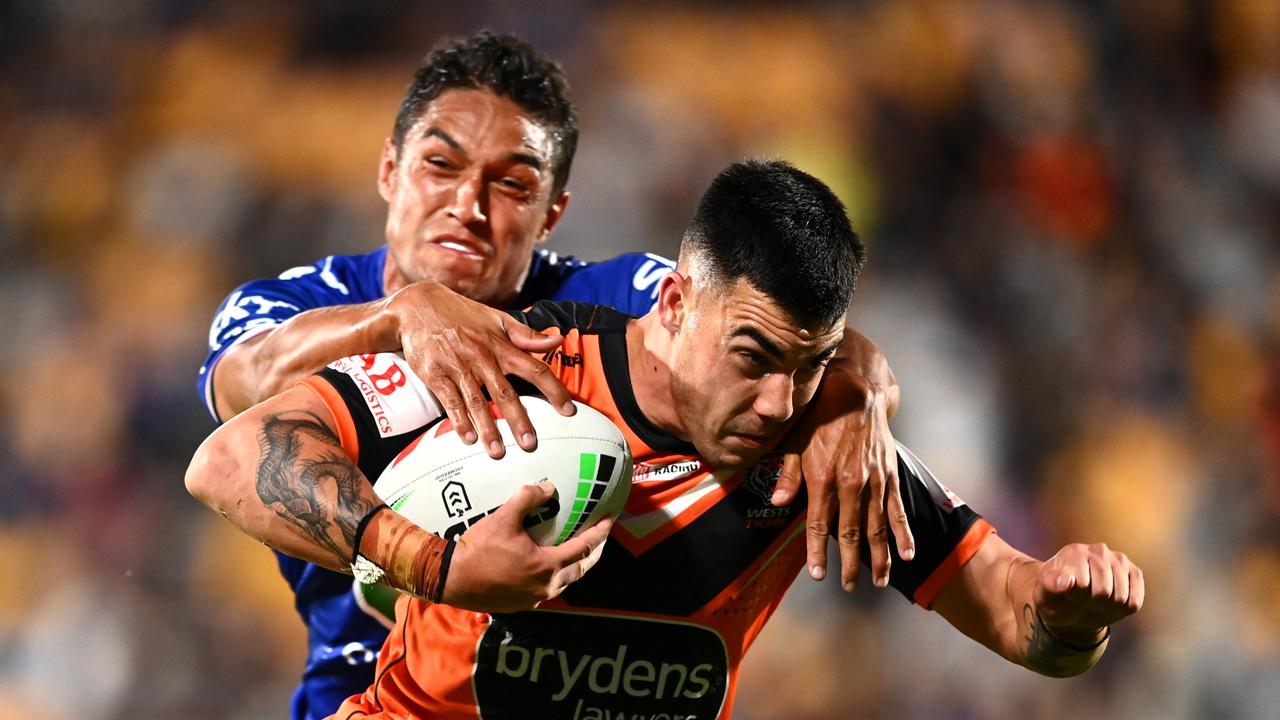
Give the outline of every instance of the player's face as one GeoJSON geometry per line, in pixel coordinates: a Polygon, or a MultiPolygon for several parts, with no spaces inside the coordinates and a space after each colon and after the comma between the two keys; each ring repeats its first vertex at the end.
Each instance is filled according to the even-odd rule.
{"type": "Polygon", "coordinates": [[[388,204],[386,232],[390,255],[384,285],[388,294],[409,282],[436,281],[470,298],[496,306],[513,301],[527,273],[533,246],[546,238],[560,218],[568,201],[567,192],[551,198],[554,139],[550,133],[513,102],[482,89],[449,89],[432,101],[405,137],[398,156],[390,139],[384,148],[379,171],[379,191],[388,204]]]}
{"type": "Polygon", "coordinates": [[[725,289],[689,287],[689,298],[675,339],[672,390],[690,440],[704,457],[720,468],[739,470],[753,465],[775,446],[816,392],[826,364],[844,335],[844,316],[828,327],[801,328],[772,300],[742,280],[725,289]]]}

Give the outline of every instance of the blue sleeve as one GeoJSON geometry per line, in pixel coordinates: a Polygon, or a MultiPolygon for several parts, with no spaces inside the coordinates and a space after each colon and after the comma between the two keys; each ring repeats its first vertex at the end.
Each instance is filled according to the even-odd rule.
{"type": "Polygon", "coordinates": [[[592,263],[578,268],[566,278],[550,299],[557,301],[569,300],[588,303],[605,305],[628,314],[638,316],[647,313],[656,302],[660,280],[674,268],[674,262],[658,255],[643,253],[631,253],[598,263],[592,263]]]}
{"type": "Polygon", "coordinates": [[[197,389],[208,411],[216,422],[221,422],[214,407],[212,380],[214,366],[224,353],[237,344],[273,327],[306,310],[356,301],[346,286],[330,269],[334,258],[327,258],[313,265],[294,268],[276,278],[252,280],[238,287],[219,305],[211,324],[208,337],[209,349],[198,375],[197,389]]]}

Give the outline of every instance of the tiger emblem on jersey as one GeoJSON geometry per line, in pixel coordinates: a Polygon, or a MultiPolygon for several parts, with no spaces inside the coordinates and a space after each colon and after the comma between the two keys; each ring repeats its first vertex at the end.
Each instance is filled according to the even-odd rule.
{"type": "Polygon", "coordinates": [[[782,468],[782,457],[774,455],[766,457],[746,472],[743,485],[766,505],[771,505],[771,498],[782,468]]]}

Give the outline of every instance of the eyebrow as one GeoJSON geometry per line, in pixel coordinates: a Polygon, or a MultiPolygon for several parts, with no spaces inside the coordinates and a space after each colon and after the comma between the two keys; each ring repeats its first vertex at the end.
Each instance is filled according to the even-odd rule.
{"type": "Polygon", "coordinates": [[[746,337],[756,342],[765,353],[780,361],[784,359],[785,355],[779,347],[760,332],[754,328],[747,326],[739,326],[730,335],[731,338],[742,337],[746,337]]]}
{"type": "MultiPolygon", "coordinates": [[[[437,137],[456,151],[465,152],[460,144],[446,132],[437,126],[431,126],[423,133],[423,137],[437,137]]],[[[531,167],[539,171],[543,170],[543,162],[539,157],[528,153],[515,152],[508,155],[508,159],[531,167]]]]}
{"type": "Polygon", "coordinates": [[[448,145],[454,150],[459,151],[463,150],[460,144],[445,131],[436,126],[431,126],[423,133],[423,137],[437,137],[448,145]]]}
{"type": "Polygon", "coordinates": [[[531,166],[535,169],[541,171],[543,168],[542,160],[538,157],[534,155],[526,153],[515,152],[510,154],[508,158],[513,161],[531,166]]]}
{"type": "MultiPolygon", "coordinates": [[[[785,360],[785,354],[779,346],[767,338],[755,328],[747,326],[738,326],[731,334],[730,338],[741,337],[746,337],[756,342],[765,353],[780,361],[785,360]]],[[[839,340],[821,351],[815,356],[814,361],[824,361],[835,353],[840,345],[839,340]]]]}

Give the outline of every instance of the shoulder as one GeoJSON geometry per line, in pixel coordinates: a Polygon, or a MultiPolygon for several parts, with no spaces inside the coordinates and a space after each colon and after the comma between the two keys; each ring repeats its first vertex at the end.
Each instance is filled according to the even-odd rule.
{"type": "Polygon", "coordinates": [[[675,262],[663,256],[651,253],[627,253],[600,262],[588,263],[578,272],[583,275],[597,277],[609,277],[621,281],[628,281],[631,286],[638,290],[647,289],[676,267],[675,262]]]}
{"type": "Polygon", "coordinates": [[[586,264],[568,277],[554,293],[547,297],[556,300],[573,300],[603,304],[637,315],[646,313],[656,300],[659,281],[675,268],[673,262],[661,256],[648,253],[629,253],[604,261],[586,264]]]}
{"type": "Polygon", "coordinates": [[[350,255],[330,255],[311,264],[298,266],[285,270],[272,280],[258,281],[309,288],[338,302],[356,303],[369,301],[382,296],[382,278],[387,252],[385,245],[369,253],[350,255]]]}

